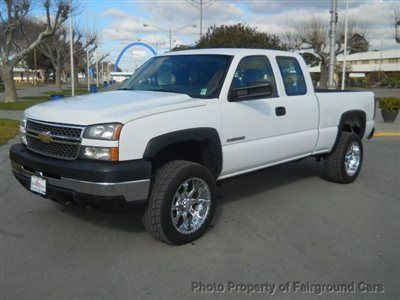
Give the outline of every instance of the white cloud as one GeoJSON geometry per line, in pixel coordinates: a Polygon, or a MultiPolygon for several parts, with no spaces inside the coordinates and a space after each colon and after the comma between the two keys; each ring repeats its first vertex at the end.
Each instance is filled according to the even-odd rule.
{"type": "Polygon", "coordinates": [[[125,12],[115,8],[108,8],[110,9],[106,9],[101,15],[105,17],[122,18],[128,18],[131,16],[125,12]]]}
{"type": "MultiPolygon", "coordinates": [[[[143,11],[150,14],[154,20],[157,20],[157,24],[169,27],[177,27],[195,23],[195,24],[199,24],[199,16],[200,12],[199,9],[193,6],[186,1],[167,1],[157,0],[155,1],[146,1],[141,3],[143,11]]],[[[203,18],[204,22],[208,22],[218,20],[222,22],[243,17],[244,12],[241,8],[234,4],[226,1],[218,1],[203,9],[203,18]]]]}
{"type": "MultiPolygon", "coordinates": [[[[383,48],[388,49],[398,47],[393,38],[389,37],[393,30],[390,24],[391,2],[383,1],[350,1],[350,8],[348,13],[349,19],[354,21],[366,29],[368,38],[370,42],[371,49],[380,49],[381,45],[381,40],[383,40],[383,48]]],[[[247,19],[251,20],[248,24],[256,27],[262,31],[282,36],[286,30],[286,25],[292,21],[305,21],[316,16],[326,21],[326,25],[329,26],[329,21],[330,17],[329,10],[321,9],[315,8],[296,8],[284,10],[278,13],[268,14],[267,19],[265,14],[251,12],[247,15],[247,19]]],[[[339,22],[343,21],[345,9],[341,6],[338,11],[339,22]]],[[[288,3],[288,1],[282,1],[283,5],[288,3]]]]}
{"type": "MultiPolygon", "coordinates": [[[[324,10],[330,10],[331,6],[331,0],[248,0],[247,3],[249,10],[255,13],[264,14],[274,13],[279,12],[285,10],[310,9],[315,10],[315,9],[324,10]]],[[[368,3],[380,3],[385,2],[382,0],[349,0],[349,7],[355,7],[368,3]]],[[[346,4],[346,0],[338,0],[338,9],[345,8],[346,4]]]]}
{"type": "MultiPolygon", "coordinates": [[[[169,45],[168,33],[151,26],[143,27],[144,23],[158,26],[167,30],[171,28],[175,29],[192,24],[199,26],[199,10],[192,6],[186,1],[169,1],[156,0],[152,1],[136,2],[136,10],[134,14],[115,8],[108,9],[102,14],[109,20],[109,25],[103,31],[102,35],[105,41],[111,41],[118,42],[124,45],[139,39],[159,48],[160,53],[166,51],[169,45]]],[[[330,0],[310,0],[306,1],[298,0],[264,0],[248,1],[218,1],[204,10],[203,17],[203,33],[209,26],[226,24],[245,23],[258,28],[258,30],[272,34],[283,35],[286,29],[286,25],[291,21],[309,20],[312,16],[317,16],[329,23],[330,0]]],[[[350,0],[349,17],[364,25],[368,30],[368,37],[370,41],[371,49],[380,49],[382,43],[384,49],[397,47],[395,41],[389,37],[392,31],[390,23],[390,12],[392,3],[388,1],[376,0],[350,0]]],[[[173,44],[191,44],[198,39],[199,27],[195,28],[187,28],[172,35],[173,44]]],[[[339,20],[344,18],[344,7],[345,1],[339,0],[339,20]]]]}

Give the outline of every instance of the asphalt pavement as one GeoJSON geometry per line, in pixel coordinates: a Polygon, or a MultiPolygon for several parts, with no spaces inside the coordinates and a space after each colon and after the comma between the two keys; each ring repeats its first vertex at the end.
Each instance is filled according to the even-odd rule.
{"type": "MultiPolygon", "coordinates": [[[[360,176],[354,184],[342,185],[326,181],[322,178],[322,164],[310,159],[278,166],[226,180],[218,187],[219,206],[211,228],[201,239],[185,246],[170,246],[155,240],[145,232],[140,219],[143,211],[139,209],[131,213],[111,215],[96,211],[83,211],[64,207],[30,193],[22,188],[11,174],[7,150],[16,139],[0,148],[1,200],[0,287],[1,299],[183,299],[209,296],[215,299],[249,297],[243,291],[227,291],[228,281],[238,284],[278,284],[297,281],[306,284],[330,284],[345,283],[356,287],[355,292],[341,294],[334,299],[360,299],[365,296],[369,299],[400,299],[400,223],[399,186],[400,138],[380,138],[365,142],[365,160],[360,176]],[[225,288],[224,293],[192,293],[192,285],[211,284],[215,283],[225,288]],[[383,287],[384,292],[361,292],[359,285],[364,283],[383,287]]],[[[255,293],[251,298],[295,299],[308,299],[319,298],[315,292],[291,292],[286,294],[276,289],[273,296],[255,293]]],[[[326,297],[331,297],[330,293],[322,293],[326,297]]]]}

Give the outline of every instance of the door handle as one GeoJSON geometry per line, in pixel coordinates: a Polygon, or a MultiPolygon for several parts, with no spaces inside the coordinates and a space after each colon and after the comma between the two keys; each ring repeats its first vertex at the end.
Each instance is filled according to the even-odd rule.
{"type": "Polygon", "coordinates": [[[276,107],[275,110],[276,116],[282,116],[286,114],[286,108],[282,106],[278,106],[280,107],[276,107]]]}

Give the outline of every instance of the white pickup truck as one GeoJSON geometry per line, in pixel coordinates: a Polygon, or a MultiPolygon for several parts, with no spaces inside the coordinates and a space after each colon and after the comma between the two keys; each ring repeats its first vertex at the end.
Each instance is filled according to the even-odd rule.
{"type": "Polygon", "coordinates": [[[375,107],[373,92],[361,92],[315,91],[304,61],[299,54],[281,51],[248,49],[209,49],[167,53],[151,58],[126,81],[120,90],[52,101],[29,108],[26,112],[20,128],[22,143],[14,145],[9,152],[14,175],[28,190],[58,202],[116,210],[129,207],[138,201],[146,200],[146,210],[143,217],[144,226],[156,239],[173,244],[183,244],[196,239],[202,235],[211,221],[217,204],[216,181],[271,166],[311,156],[324,161],[327,178],[338,183],[351,183],[359,175],[363,158],[362,139],[373,136],[375,107]]]}

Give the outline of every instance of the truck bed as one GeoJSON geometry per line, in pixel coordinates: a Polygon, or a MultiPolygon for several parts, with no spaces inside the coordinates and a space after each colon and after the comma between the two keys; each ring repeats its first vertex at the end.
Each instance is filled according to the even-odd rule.
{"type": "Polygon", "coordinates": [[[320,90],[316,90],[316,96],[318,99],[320,113],[319,126],[319,135],[318,144],[316,148],[316,152],[323,152],[331,149],[335,140],[337,135],[338,125],[343,112],[360,111],[365,112],[366,124],[365,133],[369,134],[374,126],[375,102],[374,95],[372,92],[360,91],[320,90]]]}

